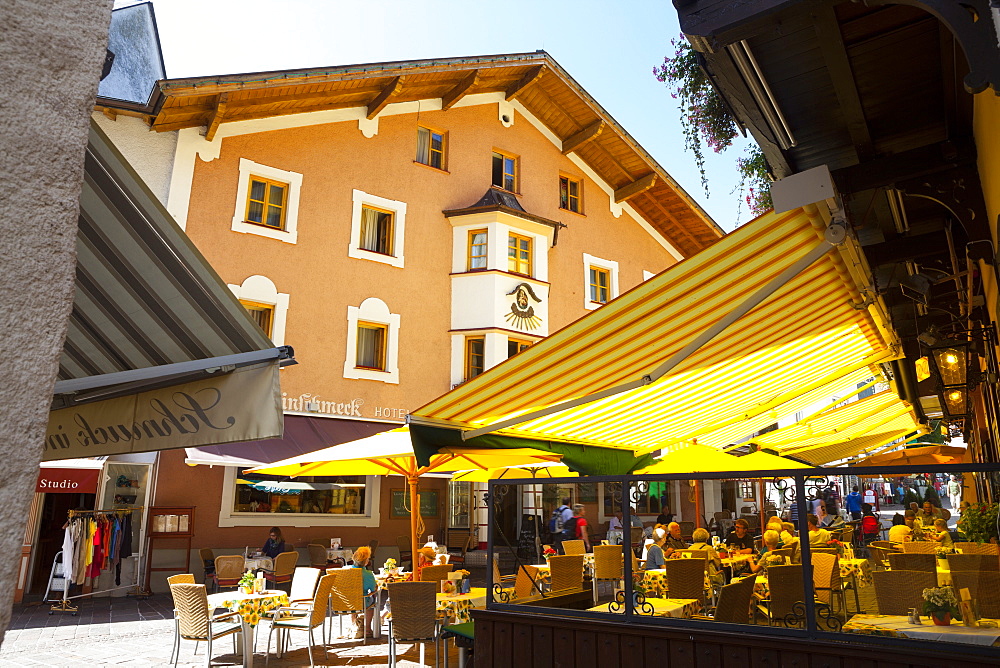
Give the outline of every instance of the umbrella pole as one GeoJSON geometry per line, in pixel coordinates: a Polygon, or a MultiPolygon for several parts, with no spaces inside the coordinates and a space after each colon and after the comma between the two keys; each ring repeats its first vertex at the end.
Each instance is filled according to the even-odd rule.
{"type": "Polygon", "coordinates": [[[765,500],[765,484],[763,478],[758,478],[758,509],[760,517],[761,536],[766,528],[765,521],[766,523],[765,500]]]}
{"type": "Polygon", "coordinates": [[[695,508],[696,512],[695,527],[697,528],[701,527],[701,519],[704,514],[702,480],[695,480],[695,508]]]}
{"type": "Polygon", "coordinates": [[[418,542],[418,525],[419,497],[417,492],[418,480],[418,476],[408,476],[410,503],[411,547],[411,567],[414,574],[416,573],[418,554],[418,550],[417,546],[418,542]]]}

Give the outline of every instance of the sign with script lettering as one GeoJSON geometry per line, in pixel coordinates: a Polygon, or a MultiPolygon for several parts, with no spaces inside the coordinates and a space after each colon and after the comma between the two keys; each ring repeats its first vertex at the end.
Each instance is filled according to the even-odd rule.
{"type": "Polygon", "coordinates": [[[51,412],[43,461],[202,446],[279,437],[284,433],[277,362],[266,365],[242,368],[225,375],[123,397],[71,407],[51,412]]]}

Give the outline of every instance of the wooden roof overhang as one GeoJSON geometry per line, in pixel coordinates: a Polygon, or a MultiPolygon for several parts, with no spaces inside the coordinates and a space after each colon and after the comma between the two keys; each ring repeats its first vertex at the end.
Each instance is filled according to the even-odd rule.
{"type": "MultiPolygon", "coordinates": [[[[759,143],[777,179],[821,165],[829,166],[848,217],[862,245],[877,287],[890,309],[892,324],[904,344],[907,360],[900,372],[912,377],[912,361],[922,354],[916,336],[932,325],[946,328],[990,322],[976,297],[984,294],[978,263],[981,258],[993,266],[991,239],[977,166],[972,121],[972,93],[991,88],[1000,95],[1000,55],[988,0],[867,0],[863,4],[846,0],[674,0],[682,29],[702,59],[703,66],[741,124],[759,143]],[[901,283],[916,272],[938,278],[960,274],[956,280],[937,281],[922,307],[903,294],[901,283]]],[[[913,400],[921,393],[911,386],[913,400]]]]}
{"type": "Polygon", "coordinates": [[[210,141],[223,123],[326,110],[365,107],[367,117],[374,118],[387,104],[440,98],[445,110],[469,94],[504,92],[506,100],[517,100],[561,140],[563,153],[574,152],[613,189],[616,202],[627,202],[685,257],[711,245],[723,234],[719,227],[645,150],[545,52],[387,63],[167,80],[161,81],[153,95],[151,129],[161,132],[203,126],[210,141]]]}

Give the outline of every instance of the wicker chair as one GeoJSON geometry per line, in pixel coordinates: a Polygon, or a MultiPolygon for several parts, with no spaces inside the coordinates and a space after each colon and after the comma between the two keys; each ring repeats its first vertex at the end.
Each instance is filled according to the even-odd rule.
{"type": "Polygon", "coordinates": [[[995,619],[1000,618],[1000,572],[992,571],[952,571],[952,579],[956,596],[960,598],[962,589],[968,589],[972,598],[976,601],[980,617],[995,619]]]}
{"type": "Polygon", "coordinates": [[[195,578],[193,574],[177,574],[166,578],[168,585],[181,584],[195,584],[195,578]]]}
{"type": "MultiPolygon", "coordinates": [[[[762,600],[758,608],[767,617],[770,626],[779,623],[786,626],[786,616],[792,614],[794,603],[804,601],[804,584],[803,565],[777,565],[768,567],[769,599],[762,600]]],[[[756,580],[751,577],[747,579],[756,580]]]]}
{"type": "Polygon", "coordinates": [[[563,551],[565,555],[584,554],[585,552],[585,544],[583,540],[566,540],[562,542],[563,551]]]}
{"type": "Polygon", "coordinates": [[[497,556],[494,556],[492,561],[493,575],[493,580],[494,584],[500,583],[502,587],[509,587],[513,585],[515,580],[516,575],[510,575],[504,576],[500,573],[497,556]]]}
{"type": "Polygon", "coordinates": [[[891,570],[916,571],[921,571],[936,574],[937,569],[936,558],[934,554],[911,553],[888,553],[888,559],[891,570]]]}
{"type": "MultiPolygon", "coordinates": [[[[348,568],[328,571],[328,576],[332,577],[329,599],[329,612],[339,617],[340,637],[343,637],[343,614],[364,614],[366,605],[363,581],[363,573],[361,568],[348,568]]],[[[367,623],[364,623],[362,642],[366,641],[367,623]]],[[[324,639],[328,637],[324,632],[324,639]]]]}
{"type": "Polygon", "coordinates": [[[424,566],[421,571],[420,581],[440,583],[440,581],[446,578],[448,573],[452,571],[451,565],[447,564],[443,564],[439,565],[434,565],[424,566]]]}
{"type": "Polygon", "coordinates": [[[915,541],[911,542],[905,542],[901,544],[903,553],[909,553],[934,554],[936,548],[940,546],[937,542],[925,541],[915,541]]]}
{"type": "Polygon", "coordinates": [[[233,635],[235,654],[236,650],[235,634],[242,633],[242,625],[238,613],[230,612],[215,616],[210,615],[209,607],[205,585],[186,583],[169,585],[175,608],[175,641],[170,661],[176,666],[179,659],[181,639],[207,642],[206,665],[210,665],[211,661],[213,641],[227,635],[233,635]]]}
{"type": "MultiPolygon", "coordinates": [[[[320,579],[314,595],[312,603],[305,611],[304,616],[302,608],[288,609],[279,609],[278,613],[272,622],[268,637],[266,666],[269,661],[270,653],[271,636],[276,630],[279,634],[284,631],[287,639],[289,632],[295,630],[308,632],[308,653],[310,661],[310,667],[314,665],[312,646],[315,645],[313,631],[316,627],[323,625],[326,618],[327,606],[334,579],[333,575],[324,575],[320,579]],[[291,613],[285,616],[282,612],[291,613]]],[[[279,659],[282,646],[287,647],[289,642],[281,643],[279,638],[278,646],[279,650],[279,659]]]]}
{"type": "Polygon", "coordinates": [[[239,555],[223,555],[215,558],[216,578],[215,576],[216,589],[227,587],[236,587],[244,571],[245,561],[243,556],[239,555]]]}
{"type": "Polygon", "coordinates": [[[207,585],[210,581],[214,583],[215,581],[215,558],[213,550],[209,548],[202,548],[198,551],[202,560],[204,569],[204,583],[207,585]]]}
{"type": "Polygon", "coordinates": [[[837,548],[815,547],[811,546],[809,551],[813,554],[820,554],[837,555],[838,553],[837,548]]]}
{"type": "Polygon", "coordinates": [[[796,551],[796,547],[790,547],[788,548],[782,548],[771,550],[769,550],[768,554],[780,555],[784,557],[788,563],[792,562],[796,551]]]}
{"type": "Polygon", "coordinates": [[[435,666],[438,658],[438,627],[436,619],[436,602],[437,584],[429,582],[403,582],[387,584],[392,612],[392,618],[389,625],[389,665],[395,668],[397,660],[397,643],[403,642],[420,644],[420,664],[424,665],[424,652],[425,644],[433,641],[435,645],[435,666]]]}
{"type": "Polygon", "coordinates": [[[891,570],[889,571],[876,571],[872,573],[879,613],[885,615],[907,615],[910,608],[921,608],[923,604],[922,591],[926,588],[932,588],[937,586],[937,574],[919,571],[891,570]]]}
{"type": "Polygon", "coordinates": [[[290,607],[295,607],[301,604],[307,604],[312,601],[318,581],[323,572],[319,569],[310,567],[295,567],[291,582],[289,595],[290,607]]]}
{"type": "Polygon", "coordinates": [[[693,533],[696,527],[695,522],[685,521],[679,522],[682,538],[687,541],[690,541],[693,533]]]}
{"type": "Polygon", "coordinates": [[[947,555],[947,559],[950,571],[1000,571],[1000,560],[997,556],[982,554],[951,554],[947,555]]]}
{"type": "Polygon", "coordinates": [[[321,544],[311,543],[307,546],[310,562],[310,567],[318,569],[326,569],[328,565],[327,548],[321,544]]]}
{"type": "Polygon", "coordinates": [[[582,589],[583,577],[583,568],[584,558],[582,554],[570,555],[554,556],[549,559],[550,569],[550,591],[556,591],[570,589],[582,589]]]}
{"type": "Polygon", "coordinates": [[[987,543],[965,542],[955,542],[954,547],[958,549],[964,554],[973,554],[1000,555],[1000,545],[987,543]]]}
{"type": "Polygon", "coordinates": [[[537,584],[539,580],[539,570],[536,566],[522,564],[518,569],[515,577],[514,598],[521,599],[529,597],[540,593],[537,584]]]}
{"type": "Polygon", "coordinates": [[[404,563],[409,562],[412,569],[412,547],[411,538],[408,536],[400,536],[396,538],[396,545],[399,551],[400,557],[400,567],[403,567],[404,563]]]}
{"type": "Polygon", "coordinates": [[[751,576],[724,586],[720,589],[718,601],[712,616],[702,615],[694,615],[695,619],[708,619],[721,622],[741,624],[747,624],[750,620],[750,611],[756,579],[751,576]]]}
{"type": "Polygon", "coordinates": [[[644,529],[637,527],[630,527],[629,538],[631,546],[633,550],[642,548],[643,544],[644,529]]]}
{"type": "Polygon", "coordinates": [[[594,566],[593,589],[594,605],[598,604],[598,583],[603,581],[620,582],[623,578],[623,558],[622,545],[599,545],[594,547],[594,566]]]}
{"type": "Polygon", "coordinates": [[[631,560],[632,565],[633,577],[638,577],[642,576],[645,572],[644,565],[645,567],[645,562],[638,559],[633,551],[629,550],[630,554],[631,560]]]}
{"type": "Polygon", "coordinates": [[[873,546],[881,548],[888,550],[894,549],[896,544],[889,541],[883,541],[872,541],[868,546],[873,546]]]}
{"type": "Polygon", "coordinates": [[[704,606],[705,572],[706,561],[697,559],[668,559],[665,564],[666,585],[670,598],[695,599],[704,606]]]}
{"type": "Polygon", "coordinates": [[[466,558],[466,554],[471,548],[475,540],[474,536],[470,535],[466,537],[466,538],[460,551],[453,553],[449,551],[449,563],[454,566],[459,567],[465,566],[466,558]]]}
{"type": "Polygon", "coordinates": [[[889,566],[887,555],[891,552],[883,548],[870,545],[868,547],[869,556],[874,565],[875,569],[888,570],[889,566]]]}
{"type": "Polygon", "coordinates": [[[846,615],[846,596],[842,579],[840,574],[839,559],[836,554],[832,555],[820,553],[814,553],[812,559],[814,588],[817,599],[832,606],[833,598],[840,597],[841,609],[846,615]]]}
{"type": "Polygon", "coordinates": [[[296,551],[290,551],[279,554],[275,557],[273,565],[273,570],[269,571],[265,570],[264,575],[266,580],[274,585],[287,584],[291,582],[294,570],[299,556],[296,551]]]}

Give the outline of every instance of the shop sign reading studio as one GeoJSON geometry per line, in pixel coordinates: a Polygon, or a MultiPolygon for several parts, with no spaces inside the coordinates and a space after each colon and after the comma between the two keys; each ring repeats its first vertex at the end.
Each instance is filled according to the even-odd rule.
{"type": "Polygon", "coordinates": [[[200,446],[280,437],[283,432],[283,420],[277,388],[278,364],[240,368],[223,376],[67,408],[51,412],[46,437],[46,446],[43,461],[200,446]]]}

